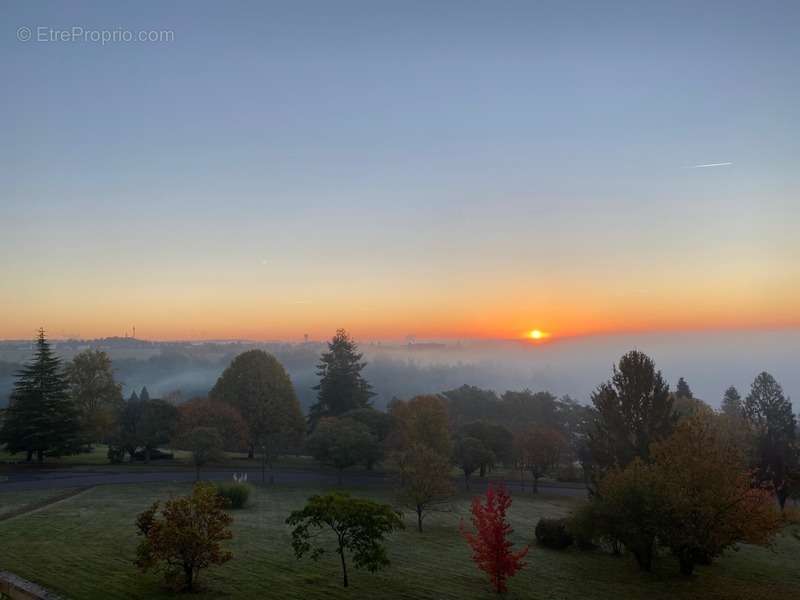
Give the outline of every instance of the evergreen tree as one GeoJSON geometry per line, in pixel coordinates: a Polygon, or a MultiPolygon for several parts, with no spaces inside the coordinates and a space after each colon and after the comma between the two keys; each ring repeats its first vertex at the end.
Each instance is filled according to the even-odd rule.
{"type": "Polygon", "coordinates": [[[139,399],[144,402],[148,401],[151,399],[148,391],[146,387],[147,386],[143,386],[139,395],[139,399]]]}
{"type": "Polygon", "coordinates": [[[128,402],[137,402],[139,401],[139,397],[136,392],[134,389],[128,399],[128,402]]]}
{"type": "Polygon", "coordinates": [[[722,413],[730,417],[740,417],[743,413],[743,406],[740,394],[734,386],[731,386],[725,391],[721,405],[721,409],[722,413]]]}
{"type": "Polygon", "coordinates": [[[758,444],[759,463],[757,467],[760,480],[772,484],[782,509],[789,494],[789,482],[797,465],[797,451],[795,447],[796,433],[796,423],[790,400],[784,396],[782,388],[772,375],[763,371],[755,378],[744,404],[745,415],[756,432],[758,444]]]}
{"type": "Polygon", "coordinates": [[[363,354],[359,353],[356,344],[344,329],[339,329],[328,346],[328,351],[322,354],[317,373],[320,377],[320,383],[313,388],[318,391],[318,402],[311,407],[309,418],[312,428],[321,417],[338,416],[348,411],[370,406],[370,398],[374,396],[370,385],[363,377],[361,372],[367,364],[362,361],[363,354]]]}
{"type": "Polygon", "coordinates": [[[648,460],[651,443],[667,438],[674,428],[677,418],[673,409],[674,399],[660,371],[656,370],[654,361],[643,353],[635,350],[625,354],[614,368],[611,381],[601,384],[591,397],[597,411],[589,437],[589,444],[593,465],[598,471],[592,474],[594,478],[615,467],[624,468],[636,458],[648,460]]]}
{"type": "Polygon", "coordinates": [[[683,377],[680,377],[676,387],[676,396],[682,398],[693,399],[693,394],[691,390],[689,385],[683,377]]]}
{"type": "Polygon", "coordinates": [[[26,452],[28,462],[35,453],[39,462],[43,461],[44,456],[57,456],[76,452],[80,444],[80,425],[77,411],[69,396],[69,386],[63,371],[61,361],[52,351],[46,339],[44,330],[40,328],[33,360],[18,373],[0,435],[0,443],[4,443],[10,453],[26,452]]]}

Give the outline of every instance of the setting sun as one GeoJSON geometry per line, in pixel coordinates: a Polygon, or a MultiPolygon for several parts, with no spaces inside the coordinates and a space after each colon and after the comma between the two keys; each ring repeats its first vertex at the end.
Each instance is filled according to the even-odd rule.
{"type": "Polygon", "coordinates": [[[529,338],[535,340],[541,340],[549,337],[549,334],[537,329],[529,331],[528,336],[529,338]]]}

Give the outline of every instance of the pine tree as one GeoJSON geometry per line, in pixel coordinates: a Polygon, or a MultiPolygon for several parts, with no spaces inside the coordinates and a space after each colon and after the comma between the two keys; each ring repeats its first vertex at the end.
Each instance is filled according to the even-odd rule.
{"type": "Polygon", "coordinates": [[[146,386],[143,386],[143,387],[139,395],[139,399],[142,401],[148,401],[151,399],[148,391],[146,386]]]}
{"type": "Polygon", "coordinates": [[[0,443],[4,443],[10,453],[26,452],[28,462],[35,453],[40,463],[45,456],[58,456],[76,452],[80,445],[80,426],[77,410],[69,396],[69,385],[63,371],[61,361],[52,351],[46,339],[44,330],[40,328],[33,360],[17,373],[17,377],[0,435],[0,443]]]}
{"type": "Polygon", "coordinates": [[[737,418],[743,416],[743,406],[740,394],[734,386],[730,386],[725,392],[722,400],[721,409],[722,413],[730,417],[737,418]]]}
{"type": "Polygon", "coordinates": [[[782,509],[790,492],[789,487],[791,475],[797,467],[798,459],[795,443],[796,439],[796,422],[791,401],[785,397],[782,388],[772,375],[763,371],[753,381],[750,392],[745,400],[744,407],[745,415],[757,434],[760,459],[757,469],[760,480],[770,482],[774,487],[779,503],[782,509]]]}
{"type": "Polygon", "coordinates": [[[635,350],[625,354],[614,368],[611,380],[600,385],[591,397],[597,412],[589,436],[589,448],[592,458],[592,478],[596,481],[607,471],[615,467],[624,468],[637,457],[648,462],[651,443],[664,439],[671,434],[677,419],[674,410],[674,399],[660,371],[656,370],[654,361],[643,353],[635,350]]]}
{"type": "Polygon", "coordinates": [[[689,385],[683,377],[680,377],[676,387],[676,396],[688,399],[693,399],[693,394],[689,385]]]}
{"type": "Polygon", "coordinates": [[[361,373],[367,363],[362,362],[363,354],[359,353],[356,344],[344,329],[339,329],[328,346],[329,350],[322,354],[317,373],[320,377],[320,382],[314,389],[318,391],[318,402],[311,407],[309,418],[312,428],[321,417],[338,416],[350,410],[368,407],[374,394],[369,384],[363,377],[361,373]]]}

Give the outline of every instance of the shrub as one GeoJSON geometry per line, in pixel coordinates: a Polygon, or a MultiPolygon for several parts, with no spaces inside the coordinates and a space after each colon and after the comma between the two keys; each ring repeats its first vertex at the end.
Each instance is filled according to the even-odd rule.
{"type": "Polygon", "coordinates": [[[108,445],[107,455],[108,459],[111,464],[119,464],[124,461],[125,453],[125,449],[121,447],[113,445],[108,445]]]}
{"type": "Polygon", "coordinates": [[[582,506],[573,512],[567,520],[566,525],[567,532],[572,536],[575,544],[580,550],[591,550],[597,548],[598,544],[597,541],[599,534],[597,524],[597,516],[595,513],[594,505],[590,503],[582,506]]]}
{"type": "Polygon", "coordinates": [[[216,485],[217,495],[227,500],[231,509],[240,509],[247,505],[251,491],[251,487],[244,483],[235,482],[231,483],[220,483],[216,485]]]}
{"type": "Polygon", "coordinates": [[[567,523],[566,519],[555,519],[541,518],[537,524],[535,530],[535,535],[539,544],[551,548],[560,550],[569,547],[573,542],[573,538],[567,529],[567,523]]]}

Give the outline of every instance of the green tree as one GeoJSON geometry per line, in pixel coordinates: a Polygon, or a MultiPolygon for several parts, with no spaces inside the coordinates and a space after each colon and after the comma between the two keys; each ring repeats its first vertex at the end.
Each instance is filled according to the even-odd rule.
{"type": "Polygon", "coordinates": [[[57,456],[78,452],[80,445],[80,425],[76,408],[69,396],[68,385],[60,360],[52,351],[46,339],[44,330],[40,328],[33,360],[19,371],[0,432],[0,443],[5,444],[7,451],[13,454],[25,452],[29,462],[35,453],[39,462],[43,462],[44,456],[57,456]]]}
{"type": "Polygon", "coordinates": [[[692,399],[694,398],[692,391],[689,385],[683,377],[680,377],[677,384],[675,393],[677,397],[692,399]]]}
{"type": "Polygon", "coordinates": [[[499,415],[500,409],[499,399],[494,391],[481,389],[475,386],[463,385],[458,388],[442,392],[441,396],[446,400],[448,413],[454,430],[467,423],[482,420],[494,419],[499,415]]]}
{"type": "Polygon", "coordinates": [[[791,402],[784,396],[782,388],[772,375],[763,371],[755,378],[744,404],[744,412],[756,433],[758,460],[757,468],[760,480],[772,484],[782,509],[790,493],[789,484],[793,471],[797,465],[797,450],[795,446],[796,434],[796,424],[791,402]]]}
{"type": "Polygon", "coordinates": [[[597,472],[592,474],[595,479],[614,467],[624,467],[638,457],[645,461],[649,459],[650,444],[668,437],[678,420],[673,410],[673,399],[660,371],[656,370],[653,360],[643,353],[635,350],[625,354],[614,368],[611,380],[600,385],[591,397],[596,410],[594,422],[589,432],[588,445],[592,458],[592,466],[597,472]]]}
{"type": "Polygon", "coordinates": [[[149,463],[152,451],[169,442],[173,437],[177,427],[178,416],[176,407],[160,399],[140,400],[141,408],[137,431],[139,444],[143,448],[145,463],[149,463]]]}
{"type": "Polygon", "coordinates": [[[471,475],[483,465],[493,464],[494,460],[494,455],[490,449],[479,439],[470,437],[457,438],[453,454],[453,459],[456,464],[464,473],[465,484],[466,490],[470,489],[469,484],[471,475]]]}
{"type": "Polygon", "coordinates": [[[281,363],[273,356],[261,350],[251,350],[236,356],[217,381],[210,393],[211,400],[225,402],[238,410],[249,427],[250,457],[258,450],[262,457],[262,480],[267,466],[272,470],[274,460],[292,445],[299,445],[304,433],[305,425],[300,405],[290,378],[281,363]]]}
{"type": "Polygon", "coordinates": [[[115,416],[121,407],[123,401],[120,384],[115,381],[110,357],[103,351],[89,349],[78,353],[66,367],[66,374],[69,384],[70,396],[79,413],[82,435],[88,443],[105,441],[112,432],[115,416]]]}
{"type": "Polygon", "coordinates": [[[741,397],[738,391],[734,386],[731,386],[725,391],[721,405],[721,412],[730,417],[738,418],[744,414],[744,408],[741,397]]]}
{"type": "Polygon", "coordinates": [[[451,465],[448,457],[439,454],[428,446],[421,444],[414,444],[406,450],[401,477],[400,493],[402,500],[413,508],[417,515],[417,523],[419,532],[423,531],[423,521],[426,515],[436,507],[446,502],[454,494],[454,488],[451,476],[451,465]]]}
{"type": "Polygon", "coordinates": [[[374,394],[370,386],[361,373],[366,364],[354,340],[343,329],[339,329],[328,346],[328,352],[322,353],[317,372],[321,382],[313,388],[318,392],[317,401],[310,409],[309,419],[312,430],[318,420],[323,417],[338,416],[351,410],[368,407],[374,394]]]}
{"type": "Polygon", "coordinates": [[[201,570],[213,565],[220,565],[232,559],[232,553],[224,548],[222,543],[233,538],[230,528],[233,519],[225,510],[227,501],[218,495],[216,487],[209,483],[196,483],[190,496],[176,498],[166,501],[162,510],[157,502],[137,517],[136,525],[139,534],[143,538],[137,548],[136,566],[143,572],[153,569],[163,570],[166,579],[176,590],[185,589],[190,592],[194,589],[201,570]]]}
{"type": "Polygon", "coordinates": [[[601,527],[600,534],[621,542],[634,556],[640,568],[645,571],[650,571],[656,548],[656,541],[662,521],[663,495],[658,486],[658,480],[651,466],[636,457],[625,469],[615,468],[610,470],[600,482],[597,494],[594,498],[601,527]]]}
{"type": "Polygon", "coordinates": [[[377,442],[374,447],[375,452],[365,458],[365,466],[368,470],[372,470],[373,466],[383,460],[385,455],[385,447],[386,441],[393,428],[393,418],[388,414],[370,407],[355,409],[347,412],[342,415],[343,418],[350,418],[360,423],[364,424],[375,438],[377,442]]]}
{"type": "Polygon", "coordinates": [[[192,461],[196,470],[196,480],[200,480],[200,469],[207,464],[221,460],[224,457],[222,437],[217,429],[212,427],[198,427],[189,431],[177,439],[177,447],[181,449],[190,451],[192,454],[192,461]]]}
{"type": "MultiPolygon", "coordinates": [[[[178,415],[177,410],[174,406],[162,400],[157,399],[145,400],[128,400],[121,409],[117,417],[115,431],[110,440],[111,448],[122,450],[123,456],[126,451],[130,456],[132,462],[135,458],[136,453],[139,449],[143,451],[145,462],[149,462],[152,450],[170,441],[174,436],[177,426],[178,415]]],[[[115,453],[110,449],[109,457],[115,453]]]]}
{"type": "Polygon", "coordinates": [[[340,418],[328,417],[320,420],[316,428],[307,441],[306,446],[308,452],[318,461],[331,466],[337,469],[338,483],[342,484],[342,473],[344,469],[365,462],[367,458],[375,455],[378,442],[367,426],[350,418],[340,418]]]}
{"type": "Polygon", "coordinates": [[[366,499],[354,498],[344,492],[336,492],[328,494],[311,496],[303,510],[293,511],[285,522],[292,527],[292,544],[296,557],[300,558],[309,553],[314,561],[320,559],[325,553],[325,546],[314,541],[318,538],[313,530],[330,530],[335,536],[342,569],[343,586],[348,587],[348,578],[346,553],[351,553],[355,568],[365,568],[372,572],[389,565],[386,549],[382,543],[385,537],[393,532],[404,528],[400,513],[388,505],[380,504],[366,499]]]}
{"type": "MultiPolygon", "coordinates": [[[[495,460],[499,461],[507,465],[513,460],[513,434],[505,427],[501,425],[482,421],[478,421],[462,426],[459,431],[459,437],[471,437],[481,440],[486,448],[490,450],[495,460]]],[[[489,463],[484,463],[480,465],[480,477],[485,477],[487,469],[493,465],[489,463]]]]}

